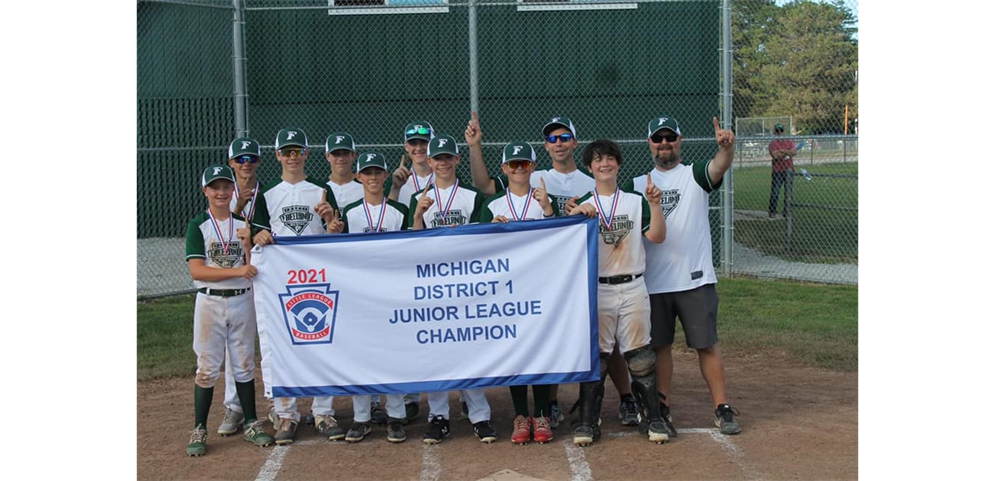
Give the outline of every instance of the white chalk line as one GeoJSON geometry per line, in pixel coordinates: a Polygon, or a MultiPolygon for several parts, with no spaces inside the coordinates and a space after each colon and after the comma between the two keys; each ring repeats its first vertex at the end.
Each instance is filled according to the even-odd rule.
{"type": "Polygon", "coordinates": [[[273,448],[269,456],[257,475],[256,481],[274,481],[282,466],[283,460],[290,448],[295,445],[314,445],[326,443],[327,441],[323,439],[307,440],[293,443],[289,445],[282,446],[278,445],[273,448]]]}
{"type": "Polygon", "coordinates": [[[570,468],[573,474],[570,481],[590,481],[594,479],[589,465],[583,452],[583,449],[573,443],[572,439],[566,439],[563,441],[570,468]]]}
{"type": "Polygon", "coordinates": [[[423,449],[422,466],[420,477],[420,481],[438,481],[440,478],[442,469],[439,460],[439,449],[442,449],[437,445],[433,445],[425,444],[423,449]]]}

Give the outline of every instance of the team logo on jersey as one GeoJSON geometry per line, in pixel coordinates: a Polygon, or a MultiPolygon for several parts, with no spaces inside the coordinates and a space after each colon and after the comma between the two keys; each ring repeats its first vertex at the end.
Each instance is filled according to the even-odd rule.
{"type": "Polygon", "coordinates": [[[300,286],[287,286],[287,292],[278,295],[292,344],[332,344],[339,290],[332,291],[329,284],[313,284],[300,286]]]}
{"type": "Polygon", "coordinates": [[[214,264],[221,268],[232,268],[243,256],[243,248],[240,241],[235,240],[227,243],[227,253],[223,242],[211,242],[207,250],[207,255],[214,264]]]}
{"type": "Polygon", "coordinates": [[[566,205],[568,201],[573,197],[569,196],[562,196],[554,195],[550,194],[553,199],[557,202],[558,212],[562,215],[567,215],[566,209],[566,205]]]}
{"type": "Polygon", "coordinates": [[[451,209],[443,216],[441,211],[435,211],[430,223],[432,227],[447,227],[453,225],[465,225],[467,222],[467,217],[462,214],[461,210],[455,209],[451,209]]]}
{"type": "Polygon", "coordinates": [[[618,246],[622,242],[632,229],[634,225],[633,221],[629,220],[628,216],[623,214],[618,214],[614,216],[610,229],[605,229],[604,224],[599,222],[599,233],[606,244],[614,246],[618,246]]]}
{"type": "Polygon", "coordinates": [[[681,196],[680,191],[676,189],[662,191],[662,195],[660,205],[665,218],[678,206],[681,196]]]}
{"type": "Polygon", "coordinates": [[[314,217],[314,214],[309,207],[297,205],[287,206],[282,208],[282,212],[279,217],[280,221],[297,235],[301,235],[304,230],[311,222],[314,217]]]}

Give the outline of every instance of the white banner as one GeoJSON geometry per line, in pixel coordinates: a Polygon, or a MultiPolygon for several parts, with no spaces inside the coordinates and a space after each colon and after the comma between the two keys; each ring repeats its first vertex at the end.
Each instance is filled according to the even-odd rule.
{"type": "Polygon", "coordinates": [[[418,231],[278,238],[276,244],[254,249],[251,261],[260,271],[252,283],[263,356],[266,395],[288,397],[423,392],[522,384],[555,384],[598,380],[599,373],[597,319],[597,220],[576,216],[538,221],[497,223],[418,231]]]}

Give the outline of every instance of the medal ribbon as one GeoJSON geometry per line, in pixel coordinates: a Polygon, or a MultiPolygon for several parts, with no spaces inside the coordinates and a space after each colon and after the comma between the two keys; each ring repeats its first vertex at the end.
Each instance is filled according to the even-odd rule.
{"type": "MultiPolygon", "coordinates": [[[[256,201],[259,191],[259,184],[258,179],[253,190],[253,195],[250,201],[251,206],[247,216],[244,208],[241,213],[247,222],[251,221],[253,215],[255,210],[256,205],[256,201]]],[[[235,196],[237,200],[240,196],[239,188],[237,181],[235,184],[235,196]]]]}
{"type": "Polygon", "coordinates": [[[452,191],[446,204],[444,209],[443,209],[439,190],[436,183],[433,187],[436,198],[436,203],[440,210],[443,220],[447,215],[455,198],[458,188],[459,180],[457,179],[452,187],[452,191]]]}
{"type": "MultiPolygon", "coordinates": [[[[420,192],[422,189],[418,180],[418,177],[416,173],[412,172],[412,177],[414,184],[416,192],[420,192]]],[[[427,185],[432,183],[434,179],[434,172],[430,174],[427,180],[427,185]]]]}
{"type": "Polygon", "coordinates": [[[618,206],[619,198],[619,190],[617,187],[614,194],[614,199],[612,203],[613,204],[610,212],[610,216],[606,217],[604,209],[601,204],[600,197],[596,191],[594,193],[595,203],[599,216],[604,224],[607,231],[610,230],[611,223],[612,223],[618,206]]]}
{"type": "Polygon", "coordinates": [[[379,233],[385,218],[385,214],[387,205],[387,198],[385,197],[381,205],[381,210],[378,221],[374,227],[373,219],[369,205],[365,200],[363,204],[368,222],[371,231],[379,233]]]}
{"type": "Polygon", "coordinates": [[[530,188],[530,189],[527,195],[522,211],[521,215],[517,214],[511,198],[512,195],[510,191],[507,192],[506,198],[510,211],[514,221],[519,221],[525,218],[533,197],[534,188],[530,188]]]}
{"type": "Polygon", "coordinates": [[[227,256],[229,248],[229,244],[234,236],[234,218],[230,216],[229,219],[229,233],[227,243],[222,236],[220,227],[219,223],[209,209],[208,211],[209,216],[212,222],[212,225],[217,236],[219,240],[223,245],[223,253],[227,256]]]}

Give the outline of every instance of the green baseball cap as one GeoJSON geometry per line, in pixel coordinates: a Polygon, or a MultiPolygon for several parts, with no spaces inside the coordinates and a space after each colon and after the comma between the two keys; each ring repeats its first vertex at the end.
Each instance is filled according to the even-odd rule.
{"type": "Polygon", "coordinates": [[[233,140],[228,149],[228,158],[232,159],[246,155],[251,155],[256,157],[260,157],[260,147],[257,141],[246,137],[240,137],[233,140]]]}
{"type": "Polygon", "coordinates": [[[356,152],[355,143],[351,134],[343,132],[335,132],[328,136],[325,143],[325,148],[326,152],[330,152],[343,149],[356,152]]]}
{"type": "Polygon", "coordinates": [[[774,130],[779,132],[783,132],[784,130],[784,125],[779,123],[775,125],[774,130]]]}
{"type": "Polygon", "coordinates": [[[371,167],[377,167],[383,169],[384,171],[388,171],[387,163],[385,158],[382,154],[375,152],[365,152],[357,157],[357,167],[356,169],[357,173],[371,167]]]}
{"type": "Polygon", "coordinates": [[[563,127],[568,129],[576,139],[577,135],[576,130],[574,125],[570,119],[566,117],[554,117],[546,123],[541,131],[544,137],[548,135],[550,131],[554,130],[558,127],[563,127]]]}
{"type": "Polygon", "coordinates": [[[278,150],[285,147],[296,146],[307,148],[308,144],[305,132],[302,129],[290,128],[288,129],[283,129],[278,132],[275,144],[275,148],[278,150]]]}
{"type": "Polygon", "coordinates": [[[536,152],[530,144],[523,142],[513,142],[506,145],[503,150],[502,164],[515,160],[526,160],[535,163],[536,161],[536,152]]]}
{"type": "Polygon", "coordinates": [[[651,137],[658,131],[662,129],[668,129],[680,136],[681,132],[677,120],[674,118],[665,116],[661,116],[649,121],[647,138],[651,137]]]}
{"type": "Polygon", "coordinates": [[[429,141],[427,152],[428,157],[435,157],[444,154],[450,154],[456,156],[460,155],[458,146],[456,141],[452,136],[446,135],[438,135],[429,141]]]}
{"type": "Polygon", "coordinates": [[[235,181],[235,177],[232,169],[227,166],[219,165],[209,167],[202,173],[201,182],[202,187],[206,187],[211,183],[219,179],[228,180],[234,183],[235,181]]]}
{"type": "Polygon", "coordinates": [[[428,141],[432,139],[435,135],[434,129],[430,123],[426,121],[416,121],[408,124],[405,128],[405,142],[412,139],[420,139],[428,141]]]}

